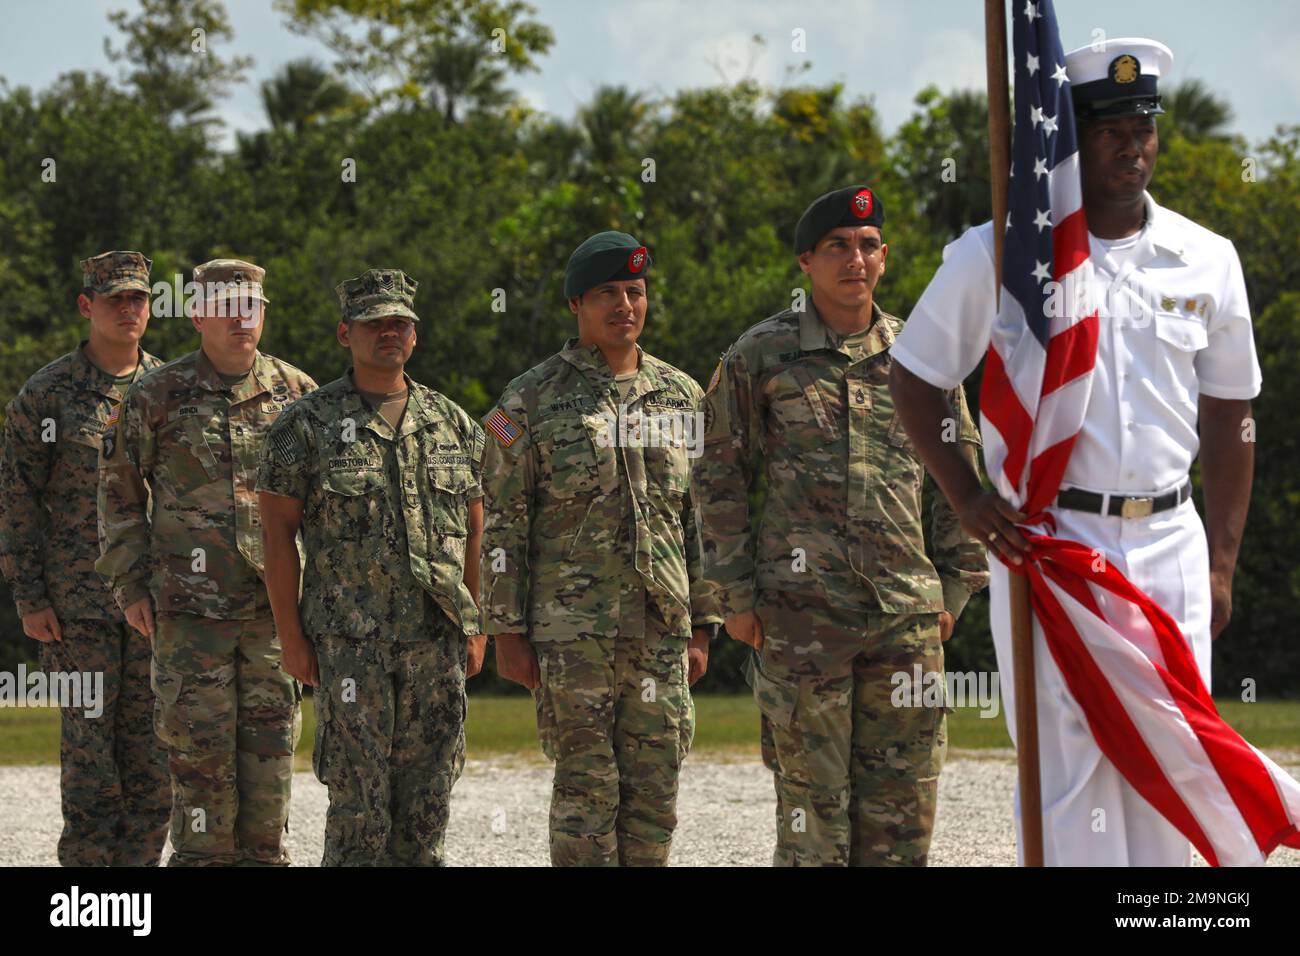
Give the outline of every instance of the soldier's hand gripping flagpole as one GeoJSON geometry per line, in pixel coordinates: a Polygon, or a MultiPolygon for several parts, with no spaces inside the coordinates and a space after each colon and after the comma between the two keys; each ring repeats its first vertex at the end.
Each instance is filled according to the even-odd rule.
{"type": "MultiPolygon", "coordinates": [[[[1013,667],[1021,835],[1024,866],[1040,868],[1043,864],[1042,818],[1034,654],[1028,578],[1022,573],[1011,573],[1009,577],[1012,633],[1013,667]]],[[[1008,211],[1008,190],[1010,163],[1010,115],[1006,36],[1006,0],[985,0],[987,94],[989,111],[990,173],[997,301],[1000,305],[1004,240],[1008,211]]]]}

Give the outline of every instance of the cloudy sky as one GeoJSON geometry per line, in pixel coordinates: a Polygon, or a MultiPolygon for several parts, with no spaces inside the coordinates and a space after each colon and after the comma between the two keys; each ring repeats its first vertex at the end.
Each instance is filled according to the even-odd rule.
{"type": "MultiPolygon", "coordinates": [[[[538,18],[553,29],[557,41],[536,72],[518,76],[512,83],[535,107],[567,118],[601,83],[618,84],[664,96],[680,88],[751,77],[772,86],[790,83],[789,69],[809,59],[813,68],[796,82],[843,82],[850,96],[873,97],[888,132],[908,116],[914,95],[929,83],[946,90],[984,86],[982,3],[977,0],[591,0],[532,0],[538,18]],[[791,52],[794,30],[803,30],[807,52],[791,52]]],[[[1066,50],[1089,43],[1098,29],[1108,37],[1149,36],[1163,41],[1175,52],[1174,78],[1197,77],[1232,104],[1235,129],[1252,141],[1267,136],[1278,123],[1300,123],[1300,4],[1292,0],[1253,0],[1226,4],[1204,0],[1059,0],[1056,4],[1066,50]]],[[[118,36],[106,19],[108,9],[137,7],[133,0],[4,0],[5,31],[0,43],[0,75],[12,85],[42,87],[71,68],[113,70],[103,54],[103,39],[118,36]]],[[[317,42],[290,34],[268,0],[225,0],[235,26],[234,47],[255,59],[252,81],[237,87],[219,111],[231,131],[265,126],[256,84],[294,57],[330,58],[317,42]]]]}

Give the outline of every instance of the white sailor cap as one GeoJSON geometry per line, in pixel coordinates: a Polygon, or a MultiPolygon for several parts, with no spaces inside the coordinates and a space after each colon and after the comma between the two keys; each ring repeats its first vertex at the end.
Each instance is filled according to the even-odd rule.
{"type": "Polygon", "coordinates": [[[1065,66],[1070,82],[1075,111],[1079,119],[1086,120],[1100,117],[1163,113],[1158,90],[1158,81],[1170,73],[1173,61],[1171,50],[1161,42],[1145,38],[1116,38],[1098,42],[1066,53],[1065,66]]]}

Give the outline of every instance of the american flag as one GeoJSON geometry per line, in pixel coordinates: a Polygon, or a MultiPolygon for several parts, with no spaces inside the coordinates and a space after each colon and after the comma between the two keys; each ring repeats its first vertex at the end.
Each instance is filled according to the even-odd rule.
{"type": "Polygon", "coordinates": [[[981,411],[986,467],[1000,494],[1031,517],[1026,533],[1034,548],[1022,571],[1028,576],[1032,610],[1051,654],[1084,713],[1098,746],[1137,791],[1188,838],[1212,865],[1260,864],[1278,844],[1300,848],[1300,784],[1222,721],[1196,666],[1190,646],[1174,619],[1088,546],[1056,537],[1050,512],[1088,405],[1098,342],[1098,315],[1068,290],[1091,288],[1092,272],[1070,85],[1051,0],[1015,0],[1013,34],[1015,113],[1009,216],[1005,237],[1001,303],[985,361],[981,411]],[[1052,280],[1066,290],[1064,314],[1054,316],[1048,306],[1052,280]]]}

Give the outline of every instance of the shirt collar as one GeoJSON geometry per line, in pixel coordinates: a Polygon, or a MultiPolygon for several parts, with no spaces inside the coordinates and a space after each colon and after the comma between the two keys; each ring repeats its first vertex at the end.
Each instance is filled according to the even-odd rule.
{"type": "MultiPolygon", "coordinates": [[[[95,365],[86,354],[85,349],[88,344],[87,340],[82,340],[75,352],[74,363],[74,372],[79,385],[104,396],[120,400],[124,391],[118,388],[116,378],[95,365]]],[[[146,369],[145,355],[142,349],[137,346],[137,365],[128,385],[134,384],[146,369]]]]}
{"type": "Polygon", "coordinates": [[[408,435],[423,427],[428,416],[428,410],[419,390],[408,374],[403,371],[403,380],[407,390],[407,405],[400,423],[400,431],[395,433],[385,418],[370,405],[356,385],[354,378],[354,366],[349,366],[344,376],[347,386],[346,396],[342,410],[345,417],[352,417],[358,424],[369,428],[381,437],[390,440],[408,435]]]}
{"type": "Polygon", "coordinates": [[[888,349],[893,344],[894,336],[878,304],[873,297],[872,308],[873,318],[862,347],[854,349],[842,344],[836,347],[831,344],[830,331],[818,314],[810,295],[806,300],[806,309],[800,314],[799,329],[800,350],[806,352],[829,348],[847,355],[855,361],[888,349]]]}
{"type": "MultiPolygon", "coordinates": [[[[1157,204],[1149,192],[1144,192],[1147,222],[1146,237],[1152,246],[1163,250],[1180,259],[1184,259],[1185,247],[1185,238],[1184,233],[1178,222],[1157,204]]],[[[1153,248],[1149,257],[1154,257],[1155,253],[1153,248]]]]}
{"type": "Polygon", "coordinates": [[[273,378],[273,371],[268,360],[260,351],[256,351],[250,373],[242,382],[232,390],[227,386],[206,354],[201,347],[197,350],[196,369],[197,381],[200,386],[208,391],[221,392],[230,391],[232,404],[243,402],[262,394],[271,392],[271,382],[273,378]]]}
{"type": "MultiPolygon", "coordinates": [[[[597,345],[582,346],[577,337],[572,337],[566,341],[560,353],[561,358],[583,373],[599,396],[615,385],[614,376],[604,355],[597,345]]],[[[665,384],[653,363],[646,362],[644,350],[637,343],[638,374],[628,395],[629,402],[638,396],[663,389],[665,384]]]]}

